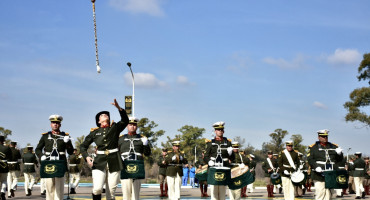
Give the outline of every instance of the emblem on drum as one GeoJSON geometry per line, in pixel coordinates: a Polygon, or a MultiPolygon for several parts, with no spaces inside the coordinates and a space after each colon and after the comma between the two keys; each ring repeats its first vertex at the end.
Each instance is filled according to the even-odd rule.
{"type": "Polygon", "coordinates": [[[128,164],[125,171],[128,173],[137,173],[138,172],[138,168],[137,165],[133,164],[128,164]]]}
{"type": "Polygon", "coordinates": [[[339,175],[336,179],[336,181],[340,184],[345,184],[347,181],[347,179],[345,175],[339,175]]]}
{"type": "Polygon", "coordinates": [[[47,164],[45,167],[44,172],[47,174],[52,174],[57,172],[57,168],[56,165],[52,164],[47,164]]]}
{"type": "Polygon", "coordinates": [[[239,181],[234,182],[234,185],[238,186],[241,185],[241,180],[237,180],[239,181]]]}
{"type": "Polygon", "coordinates": [[[217,181],[224,181],[226,178],[225,173],[221,172],[216,172],[214,175],[214,179],[217,181]]]}

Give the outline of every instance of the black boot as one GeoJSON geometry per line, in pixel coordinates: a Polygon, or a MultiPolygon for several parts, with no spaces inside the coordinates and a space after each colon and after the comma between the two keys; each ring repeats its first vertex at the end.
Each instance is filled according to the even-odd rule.
{"type": "Polygon", "coordinates": [[[70,194],[76,194],[75,188],[71,188],[70,190],[70,194]]]}
{"type": "Polygon", "coordinates": [[[15,194],[13,189],[10,189],[11,196],[14,197],[15,197],[15,194]]]}
{"type": "Polygon", "coordinates": [[[101,194],[97,195],[92,194],[93,200],[101,200],[101,194]]]}
{"type": "Polygon", "coordinates": [[[32,190],[31,189],[27,189],[27,193],[26,196],[31,196],[32,194],[32,190]]]}
{"type": "Polygon", "coordinates": [[[1,196],[0,196],[2,200],[6,200],[6,198],[5,193],[1,193],[1,196]]]}

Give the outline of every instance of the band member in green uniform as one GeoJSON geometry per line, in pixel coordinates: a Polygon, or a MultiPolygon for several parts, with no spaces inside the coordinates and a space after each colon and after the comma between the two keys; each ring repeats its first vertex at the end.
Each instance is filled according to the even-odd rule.
{"type": "MultiPolygon", "coordinates": [[[[37,156],[41,161],[50,160],[61,160],[65,161],[64,165],[67,166],[66,150],[69,155],[73,153],[73,146],[70,139],[69,133],[67,133],[60,131],[61,124],[63,117],[59,115],[50,115],[49,119],[51,123],[51,127],[52,131],[47,132],[43,133],[35,150],[37,156]]],[[[62,200],[64,195],[64,177],[55,177],[51,178],[45,178],[46,184],[46,200],[62,200]]]]}
{"type": "Polygon", "coordinates": [[[312,170],[311,175],[312,180],[313,178],[315,189],[315,197],[317,200],[326,199],[331,199],[334,193],[334,189],[325,189],[325,179],[322,172],[335,169],[337,163],[341,162],[343,158],[342,148],[338,147],[338,145],[333,143],[328,142],[328,136],[329,130],[324,129],[317,131],[318,135],[318,140],[320,140],[309,146],[309,150],[307,155],[307,159],[310,165],[312,170]]]}
{"type": "Polygon", "coordinates": [[[363,184],[365,188],[365,191],[366,195],[370,195],[370,167],[369,156],[365,156],[367,157],[364,157],[365,163],[366,164],[365,169],[365,173],[364,184],[363,184]]]}
{"type": "MultiPolygon", "coordinates": [[[[208,164],[209,167],[230,167],[232,153],[231,140],[223,137],[224,133],[225,122],[220,121],[213,124],[214,131],[216,136],[210,140],[206,140],[206,147],[205,160],[208,164]]],[[[211,199],[225,200],[226,185],[211,185],[211,199]]],[[[209,172],[208,176],[212,176],[209,172]]]]}
{"type": "MultiPolygon", "coordinates": [[[[244,155],[239,152],[239,142],[232,142],[233,154],[233,156],[231,156],[231,168],[235,168],[238,167],[242,168],[249,167],[249,159],[247,159],[244,155]]],[[[229,189],[229,196],[230,200],[239,200],[241,197],[241,192],[242,188],[234,190],[229,189]]]]}
{"type": "MultiPolygon", "coordinates": [[[[2,135],[0,135],[0,184],[5,183],[6,186],[6,183],[7,177],[9,170],[9,168],[7,162],[8,158],[10,160],[12,156],[12,152],[10,148],[8,146],[4,145],[5,139],[6,138],[2,135]]],[[[1,188],[1,193],[0,198],[2,199],[6,199],[6,194],[5,196],[6,190],[5,188],[1,188]]]]}
{"type": "MultiPolygon", "coordinates": [[[[120,154],[121,152],[121,157],[123,161],[128,160],[144,160],[144,156],[151,156],[151,150],[148,138],[143,135],[136,133],[137,129],[138,118],[134,117],[129,117],[129,123],[127,126],[128,133],[124,135],[120,136],[118,143],[120,154]]],[[[123,198],[124,199],[138,200],[139,199],[141,184],[141,179],[135,179],[131,178],[121,177],[121,182],[123,198]]],[[[122,169],[125,170],[127,169],[122,169]]],[[[143,171],[144,173],[144,168],[143,171]]]]}
{"type": "Polygon", "coordinates": [[[297,170],[300,164],[300,161],[298,157],[298,152],[294,150],[293,149],[293,141],[285,141],[286,147],[287,148],[279,153],[278,162],[281,177],[282,181],[282,186],[284,189],[284,199],[287,200],[293,200],[295,199],[294,188],[291,178],[291,174],[297,170]]]}
{"type": "Polygon", "coordinates": [[[14,197],[15,195],[15,193],[14,193],[17,188],[18,179],[20,175],[20,167],[21,155],[20,151],[17,147],[17,142],[13,141],[11,141],[9,146],[12,152],[12,157],[9,161],[8,159],[9,171],[7,179],[8,197],[9,198],[14,197]]]}
{"type": "Polygon", "coordinates": [[[273,152],[268,150],[267,155],[268,156],[264,162],[262,162],[262,169],[264,170],[265,174],[265,181],[268,193],[268,197],[274,197],[273,193],[273,189],[274,185],[272,184],[271,179],[270,177],[272,173],[277,173],[278,171],[278,164],[277,160],[273,158],[273,152]]]}
{"type": "Polygon", "coordinates": [[[166,172],[167,166],[165,160],[165,158],[167,154],[167,148],[163,148],[162,151],[161,155],[159,158],[157,163],[159,167],[159,175],[158,175],[160,186],[160,190],[161,192],[160,197],[168,197],[167,190],[168,192],[168,185],[166,179],[166,172]]]}
{"type": "Polygon", "coordinates": [[[361,158],[362,154],[361,152],[356,152],[355,154],[356,158],[353,162],[353,166],[352,164],[349,166],[353,172],[354,181],[356,194],[356,198],[355,199],[365,198],[365,193],[363,185],[363,181],[365,176],[365,165],[366,167],[365,161],[361,158]]]}
{"type": "Polygon", "coordinates": [[[351,163],[353,166],[353,161],[355,160],[355,156],[349,156],[349,159],[347,163],[346,162],[347,167],[348,175],[349,173],[348,184],[348,189],[349,194],[355,194],[355,189],[354,178],[353,176],[354,170],[352,170],[350,166],[351,166],[351,163]]]}
{"type": "Polygon", "coordinates": [[[195,164],[196,168],[197,166],[196,175],[197,180],[198,178],[199,183],[199,187],[201,191],[201,197],[209,197],[209,195],[207,193],[208,188],[207,177],[208,173],[203,171],[208,170],[203,168],[208,168],[208,164],[206,163],[204,158],[205,152],[205,150],[202,151],[202,156],[199,158],[195,164]],[[197,175],[198,174],[200,175],[197,175]]]}
{"type": "Polygon", "coordinates": [[[27,146],[27,152],[23,154],[23,159],[22,157],[23,163],[24,164],[23,171],[25,180],[24,189],[25,187],[26,196],[31,196],[32,194],[32,190],[35,183],[35,178],[36,174],[35,165],[36,167],[38,166],[38,162],[35,154],[33,151],[33,147],[31,146],[27,146]]]}
{"type": "Polygon", "coordinates": [[[116,107],[119,112],[121,119],[118,123],[112,122],[111,124],[109,111],[100,111],[95,117],[97,128],[92,128],[89,134],[80,146],[80,152],[85,159],[88,165],[92,167],[93,187],[92,195],[94,200],[100,200],[104,184],[106,183],[106,199],[108,200],[115,199],[115,190],[120,178],[120,172],[123,167],[123,164],[119,152],[118,145],[119,135],[126,127],[129,121],[126,111],[118,105],[118,103],[115,98],[112,105],[116,107]],[[96,143],[97,149],[95,158],[90,157],[87,151],[91,143],[96,143]]]}
{"type": "Polygon", "coordinates": [[[172,144],[173,147],[172,151],[169,151],[168,154],[165,159],[166,165],[167,163],[166,175],[168,186],[168,198],[171,200],[179,200],[181,195],[180,193],[181,187],[182,178],[183,174],[182,165],[188,163],[187,159],[186,159],[184,154],[180,151],[180,141],[173,141],[172,144]]]}
{"type": "MultiPolygon", "coordinates": [[[[250,171],[253,175],[255,178],[256,172],[255,174],[255,169],[257,164],[255,160],[254,161],[255,156],[253,154],[249,154],[248,157],[250,161],[249,165],[250,171]]],[[[247,191],[247,189],[249,189],[248,193],[253,193],[254,189],[253,183],[248,184],[246,187],[245,186],[242,190],[241,198],[242,197],[247,197],[246,193],[247,191]]]]}
{"type": "Polygon", "coordinates": [[[76,194],[76,189],[79,183],[80,179],[80,169],[79,164],[80,164],[82,159],[82,155],[77,152],[77,148],[76,150],[75,148],[73,153],[69,158],[69,180],[70,190],[70,194],[76,194]]]}

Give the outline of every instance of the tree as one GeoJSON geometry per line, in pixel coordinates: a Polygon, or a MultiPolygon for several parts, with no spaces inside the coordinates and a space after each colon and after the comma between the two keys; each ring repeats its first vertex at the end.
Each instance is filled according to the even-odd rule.
{"type": "Polygon", "coordinates": [[[307,146],[301,144],[303,140],[302,135],[299,134],[295,134],[291,136],[291,140],[293,141],[294,146],[294,150],[296,150],[305,155],[306,155],[306,152],[307,146]]]}
{"type": "Polygon", "coordinates": [[[137,125],[138,127],[138,133],[143,135],[147,137],[149,141],[149,142],[152,146],[156,146],[158,138],[164,134],[166,132],[163,130],[154,131],[152,130],[158,126],[154,121],[151,121],[147,118],[141,118],[138,123],[137,125]]]}
{"type": "Polygon", "coordinates": [[[265,153],[265,154],[270,150],[274,152],[275,153],[277,153],[283,150],[284,148],[284,144],[283,140],[285,136],[289,134],[288,131],[280,129],[277,129],[272,133],[268,135],[272,138],[270,142],[268,143],[264,142],[262,146],[263,153],[265,153]]]}
{"type": "MultiPolygon", "coordinates": [[[[366,113],[360,110],[360,108],[363,108],[370,105],[370,88],[369,86],[367,87],[357,88],[350,93],[350,101],[347,101],[344,105],[344,107],[348,112],[345,117],[346,122],[351,122],[358,121],[362,123],[369,128],[370,124],[370,116],[366,113]]],[[[359,77],[357,75],[358,81],[369,81],[368,83],[370,86],[370,53],[366,53],[368,54],[364,54],[363,59],[358,68],[359,77]]]]}
{"type": "Polygon", "coordinates": [[[232,140],[238,142],[239,143],[239,147],[240,149],[244,146],[245,142],[245,138],[241,138],[240,136],[237,136],[232,140]]]}
{"type": "Polygon", "coordinates": [[[8,129],[6,129],[2,127],[0,127],[0,135],[3,135],[5,139],[5,144],[9,144],[10,143],[10,139],[9,141],[8,136],[12,135],[12,131],[8,129]]]}

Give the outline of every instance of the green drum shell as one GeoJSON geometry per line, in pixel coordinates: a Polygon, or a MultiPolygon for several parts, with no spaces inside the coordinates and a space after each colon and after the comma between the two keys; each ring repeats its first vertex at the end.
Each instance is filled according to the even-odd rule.
{"type": "Polygon", "coordinates": [[[40,177],[43,178],[47,178],[64,177],[64,175],[67,170],[67,164],[65,160],[43,160],[45,161],[41,161],[40,172],[40,177]]]}
{"type": "Polygon", "coordinates": [[[277,185],[282,184],[282,182],[280,174],[276,174],[279,175],[275,178],[274,179],[271,173],[270,180],[271,178],[271,182],[273,185],[277,185]]]}
{"type": "Polygon", "coordinates": [[[349,176],[347,171],[345,170],[335,170],[331,171],[326,171],[324,172],[325,182],[325,188],[328,189],[339,189],[348,188],[348,178],[349,176]]]}
{"type": "Polygon", "coordinates": [[[231,180],[228,185],[229,189],[234,190],[236,190],[244,187],[248,185],[249,184],[253,183],[255,180],[255,178],[253,174],[248,170],[247,172],[237,177],[231,179],[231,180]]]}
{"type": "Polygon", "coordinates": [[[209,167],[208,174],[207,183],[211,185],[228,185],[231,179],[231,173],[230,168],[224,167],[211,167],[210,169],[209,167]]]}
{"type": "Polygon", "coordinates": [[[204,172],[195,174],[195,178],[196,178],[200,181],[207,181],[208,175],[208,171],[206,171],[204,172]]]}
{"type": "Polygon", "coordinates": [[[145,173],[144,160],[124,160],[123,169],[121,170],[120,179],[145,179],[145,173]]]}

